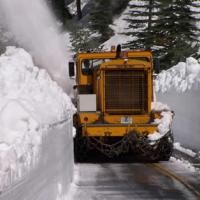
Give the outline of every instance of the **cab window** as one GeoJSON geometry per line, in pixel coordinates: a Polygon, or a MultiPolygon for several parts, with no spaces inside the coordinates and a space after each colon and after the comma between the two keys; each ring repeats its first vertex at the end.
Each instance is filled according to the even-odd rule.
{"type": "Polygon", "coordinates": [[[92,60],[86,59],[82,61],[82,71],[83,75],[92,75],[92,69],[93,67],[92,60]]]}

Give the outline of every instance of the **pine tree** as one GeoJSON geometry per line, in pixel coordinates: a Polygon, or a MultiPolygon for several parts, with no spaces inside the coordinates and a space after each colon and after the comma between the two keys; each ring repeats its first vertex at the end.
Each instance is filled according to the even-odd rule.
{"type": "Polygon", "coordinates": [[[112,36],[113,32],[109,25],[112,24],[112,13],[111,4],[111,0],[96,0],[94,8],[90,15],[90,27],[92,31],[97,33],[98,35],[99,42],[102,43],[109,39],[112,36]]]}
{"type": "Polygon", "coordinates": [[[112,3],[112,11],[113,15],[120,15],[127,7],[130,0],[113,0],[111,1],[112,3]]]}
{"type": "Polygon", "coordinates": [[[76,26],[71,30],[70,37],[70,41],[72,45],[72,50],[75,52],[81,51],[86,52],[90,50],[98,47],[98,43],[91,35],[91,31],[89,29],[82,26],[76,26]]]}
{"type": "Polygon", "coordinates": [[[195,13],[191,11],[191,6],[195,6],[192,0],[171,0],[164,4],[161,10],[162,15],[160,20],[155,29],[155,44],[161,48],[156,51],[156,54],[160,57],[163,64],[162,68],[167,68],[174,65],[178,62],[181,61],[192,54],[197,52],[199,46],[197,37],[197,33],[200,32],[195,24],[196,20],[193,14],[195,13]]]}
{"type": "Polygon", "coordinates": [[[160,13],[160,7],[161,5],[159,1],[153,0],[144,0],[142,1],[134,1],[136,2],[130,4],[129,6],[130,8],[130,12],[126,14],[128,16],[126,20],[129,23],[128,30],[125,34],[131,36],[132,36],[133,40],[124,45],[124,47],[132,49],[153,49],[154,43],[154,27],[155,27],[159,17],[160,13]]]}

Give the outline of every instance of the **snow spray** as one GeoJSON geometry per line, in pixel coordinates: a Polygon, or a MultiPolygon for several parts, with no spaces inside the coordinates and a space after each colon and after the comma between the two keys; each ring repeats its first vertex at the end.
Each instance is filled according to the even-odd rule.
{"type": "Polygon", "coordinates": [[[64,34],[62,34],[59,28],[59,25],[47,4],[44,0],[0,0],[0,11],[2,16],[1,19],[9,31],[13,34],[14,38],[18,44],[30,52],[34,59],[36,65],[47,70],[55,81],[61,86],[62,86],[65,91],[69,91],[69,86],[67,86],[68,79],[67,66],[67,50],[65,44],[64,34]]]}

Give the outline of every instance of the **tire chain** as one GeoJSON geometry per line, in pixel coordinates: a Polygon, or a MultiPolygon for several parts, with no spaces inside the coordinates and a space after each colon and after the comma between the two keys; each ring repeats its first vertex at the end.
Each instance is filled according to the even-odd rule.
{"type": "Polygon", "coordinates": [[[144,159],[146,160],[155,161],[160,160],[163,156],[170,157],[172,151],[171,146],[167,145],[169,141],[169,145],[171,139],[171,144],[173,147],[173,140],[172,133],[170,132],[164,136],[164,137],[159,140],[155,141],[154,144],[150,144],[150,142],[147,135],[142,135],[137,133],[131,132],[123,137],[121,140],[113,144],[107,144],[98,139],[93,137],[91,138],[86,138],[87,142],[86,142],[89,149],[96,149],[105,155],[110,158],[117,156],[121,154],[132,152],[144,159]]]}

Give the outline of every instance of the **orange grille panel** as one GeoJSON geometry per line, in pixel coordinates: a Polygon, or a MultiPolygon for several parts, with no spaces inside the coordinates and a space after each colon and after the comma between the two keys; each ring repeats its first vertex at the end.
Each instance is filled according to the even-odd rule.
{"type": "Polygon", "coordinates": [[[143,114],[147,112],[147,75],[145,71],[141,70],[113,70],[109,71],[105,71],[105,111],[109,113],[118,114],[122,113],[125,114],[143,114]]]}

